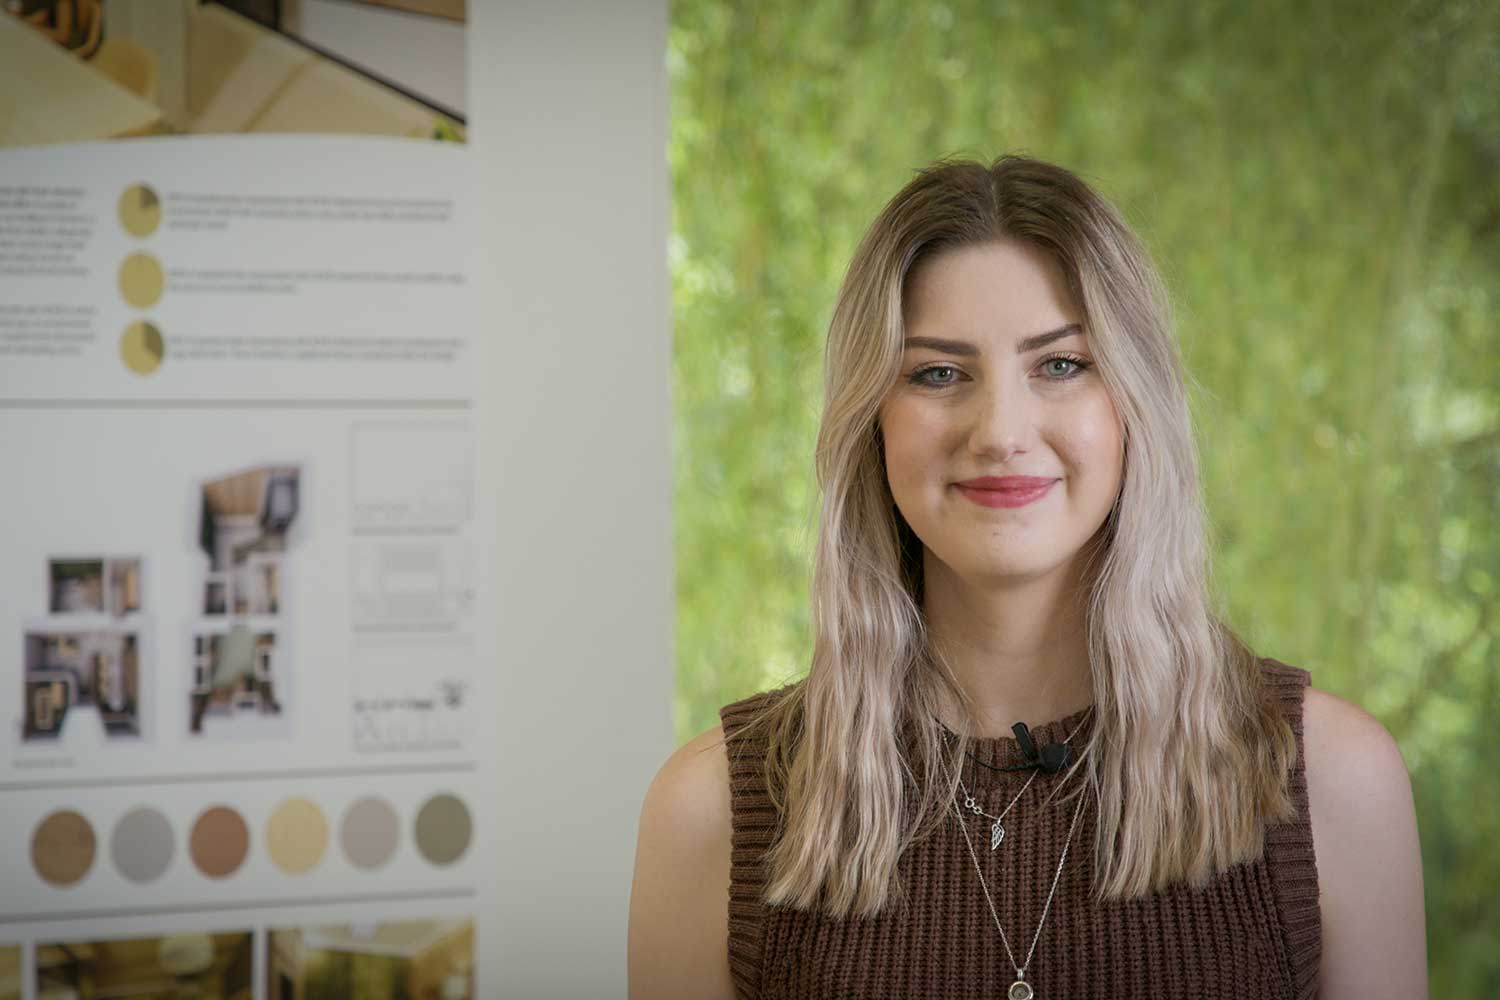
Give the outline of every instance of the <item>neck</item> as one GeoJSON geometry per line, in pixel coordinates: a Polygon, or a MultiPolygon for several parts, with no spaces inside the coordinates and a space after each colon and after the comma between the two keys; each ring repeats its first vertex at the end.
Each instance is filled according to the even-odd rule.
{"type": "MultiPolygon", "coordinates": [[[[981,738],[1010,737],[1015,722],[1036,725],[1060,719],[1089,707],[1094,697],[1081,588],[1071,566],[1059,567],[1057,572],[1019,582],[980,588],[962,579],[928,552],[925,557],[923,607],[934,649],[945,658],[970,703],[974,721],[973,735],[981,738]]],[[[949,705],[941,722],[956,730],[963,710],[949,705]]]]}

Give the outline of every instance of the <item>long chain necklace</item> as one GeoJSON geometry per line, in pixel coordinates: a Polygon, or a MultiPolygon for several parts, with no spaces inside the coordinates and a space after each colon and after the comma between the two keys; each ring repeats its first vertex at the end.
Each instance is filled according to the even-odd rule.
{"type": "MultiPolygon", "coordinates": [[[[967,828],[967,823],[955,800],[953,807],[985,899],[1012,965],[1016,970],[1016,979],[1007,990],[1007,1000],[1035,1000],[1035,990],[1025,979],[1025,970],[1029,966],[1047,918],[1086,796],[1080,793],[1079,799],[1041,917],[1024,962],[1017,964],[1000,920],[967,828]]],[[[1021,791],[997,818],[981,811],[959,776],[958,783],[964,791],[966,807],[995,821],[992,831],[992,852],[1005,835],[999,821],[1016,802],[1037,775],[1035,771],[1021,791]]],[[[1067,738],[1069,742],[1078,730],[1077,726],[1067,738]]],[[[949,740],[948,734],[944,733],[945,743],[949,740]]]]}
{"type": "Polygon", "coordinates": [[[1029,965],[1047,917],[1085,799],[1084,795],[1080,794],[1068,835],[1047,899],[1041,919],[1024,962],[1017,965],[999,918],[967,829],[967,825],[955,801],[954,809],[987,903],[1012,965],[1016,970],[1016,979],[1009,988],[1007,994],[1008,1000],[1034,1000],[1035,990],[1025,979],[1025,970],[1029,965]]]}

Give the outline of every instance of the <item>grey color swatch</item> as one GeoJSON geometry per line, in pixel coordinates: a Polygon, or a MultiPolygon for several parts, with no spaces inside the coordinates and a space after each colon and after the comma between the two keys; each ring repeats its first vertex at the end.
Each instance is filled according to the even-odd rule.
{"type": "Polygon", "coordinates": [[[434,865],[447,865],[461,857],[469,845],[472,831],[471,817],[467,806],[455,795],[444,793],[429,798],[418,814],[415,825],[415,840],[420,853],[434,865]]]}
{"type": "Polygon", "coordinates": [[[351,804],[343,816],[340,832],[340,840],[344,853],[353,866],[363,869],[373,869],[384,865],[393,855],[398,844],[400,822],[395,810],[384,798],[364,797],[351,804]]]}
{"type": "Polygon", "coordinates": [[[139,807],[125,814],[115,825],[111,839],[111,854],[115,866],[124,877],[133,882],[142,883],[151,882],[162,876],[170,865],[175,849],[175,837],[170,822],[159,810],[149,807],[139,807]]]}

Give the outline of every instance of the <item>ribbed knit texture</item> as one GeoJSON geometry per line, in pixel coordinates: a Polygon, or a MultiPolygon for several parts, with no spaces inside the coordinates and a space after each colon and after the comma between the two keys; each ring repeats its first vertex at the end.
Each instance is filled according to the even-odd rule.
{"type": "MultiPolygon", "coordinates": [[[[1289,787],[1299,818],[1269,827],[1262,858],[1230,868],[1196,891],[1179,886],[1127,903],[1096,904],[1088,897],[1095,869],[1091,852],[1098,811],[1091,799],[1084,807],[1049,914],[1025,976],[1040,1000],[1258,1000],[1313,1000],[1321,945],[1317,875],[1307,806],[1301,708],[1308,672],[1262,657],[1263,676],[1279,698],[1297,738],[1298,754],[1289,787]]],[[[1002,999],[1015,976],[981,890],[956,816],[936,835],[910,848],[899,863],[906,904],[869,919],[840,920],[762,903],[765,852],[773,840],[777,819],[761,777],[765,738],[750,739],[738,731],[782,688],[723,707],[732,796],[732,866],[729,899],[729,958],[740,1000],[1002,999]]],[[[989,820],[966,813],[971,838],[1016,960],[1025,961],[1077,802],[1042,805],[1054,777],[1042,773],[1005,818],[1006,838],[996,851],[989,850],[989,820]]],[[[1032,772],[997,773],[968,763],[963,778],[986,812],[998,815],[1032,772]]],[[[1074,746],[1090,733],[1093,716],[1086,711],[1030,729],[1038,746],[1064,739],[1082,721],[1074,746]]],[[[1023,759],[1015,739],[993,738],[970,742],[976,759],[999,767],[1023,759]]]]}

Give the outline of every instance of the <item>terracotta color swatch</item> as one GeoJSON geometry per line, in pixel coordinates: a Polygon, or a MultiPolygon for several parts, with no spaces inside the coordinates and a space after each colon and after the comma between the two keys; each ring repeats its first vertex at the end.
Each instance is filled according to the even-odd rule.
{"type": "Polygon", "coordinates": [[[32,863],[39,876],[50,884],[61,887],[72,885],[84,877],[91,868],[96,853],[96,838],[91,824],[80,814],[71,810],[58,810],[47,816],[33,831],[31,846],[32,863]]]}
{"type": "Polygon", "coordinates": [[[323,859],[329,836],[328,824],[321,809],[306,798],[294,797],[285,800],[279,804],[267,822],[266,833],[267,849],[274,863],[286,874],[301,874],[316,866],[323,859]]]}
{"type": "Polygon", "coordinates": [[[461,857],[469,845],[472,832],[471,817],[466,805],[455,795],[444,793],[429,798],[419,811],[415,826],[415,840],[420,853],[434,865],[447,865],[461,857]]]}
{"type": "Polygon", "coordinates": [[[189,852],[196,867],[205,875],[212,878],[226,878],[239,868],[247,856],[249,847],[249,832],[243,817],[235,810],[226,806],[214,806],[201,813],[195,822],[190,836],[189,852]]]}

